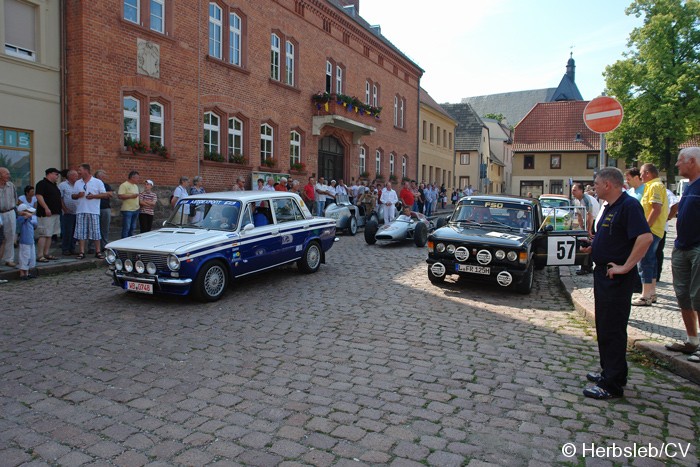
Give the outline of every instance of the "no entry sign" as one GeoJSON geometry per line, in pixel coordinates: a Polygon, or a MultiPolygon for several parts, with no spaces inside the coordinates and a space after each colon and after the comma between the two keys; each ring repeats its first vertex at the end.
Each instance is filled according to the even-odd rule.
{"type": "Polygon", "coordinates": [[[592,131],[598,133],[606,133],[611,131],[618,127],[622,120],[623,116],[623,112],[622,105],[614,98],[606,96],[601,96],[594,99],[588,103],[584,110],[583,115],[585,125],[592,131]]]}

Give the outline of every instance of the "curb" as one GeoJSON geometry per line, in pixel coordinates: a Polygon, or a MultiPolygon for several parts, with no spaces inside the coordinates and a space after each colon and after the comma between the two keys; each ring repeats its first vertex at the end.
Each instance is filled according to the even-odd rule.
{"type": "MultiPolygon", "coordinates": [[[[90,269],[96,269],[106,265],[105,260],[94,258],[86,259],[82,260],[75,260],[63,263],[48,264],[33,268],[31,271],[39,277],[60,273],[72,271],[78,271],[90,269]]],[[[14,267],[12,270],[0,271],[0,279],[9,280],[19,280],[19,270],[14,267]]]]}
{"type": "MultiPolygon", "coordinates": [[[[700,384],[700,364],[687,361],[687,355],[666,350],[663,344],[651,340],[646,336],[633,329],[628,329],[628,346],[636,349],[656,360],[663,362],[666,367],[674,373],[696,384],[700,384]]],[[[559,267],[559,278],[566,291],[566,293],[572,301],[575,309],[593,325],[595,325],[595,310],[593,301],[586,296],[578,289],[576,289],[569,273],[564,268],[559,267]]]]}

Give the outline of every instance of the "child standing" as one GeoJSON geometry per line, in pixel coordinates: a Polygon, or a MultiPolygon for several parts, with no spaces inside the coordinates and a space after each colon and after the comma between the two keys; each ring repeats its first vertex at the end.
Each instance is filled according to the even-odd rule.
{"type": "Polygon", "coordinates": [[[19,233],[19,258],[20,280],[27,280],[36,276],[29,275],[29,270],[36,266],[36,258],[34,238],[34,229],[37,225],[37,220],[35,215],[36,209],[26,204],[21,204],[17,209],[18,214],[17,221],[17,230],[19,233]]]}

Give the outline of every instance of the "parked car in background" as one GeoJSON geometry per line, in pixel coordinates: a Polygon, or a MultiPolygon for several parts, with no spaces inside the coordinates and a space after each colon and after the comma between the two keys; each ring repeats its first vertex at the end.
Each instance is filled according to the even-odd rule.
{"type": "Polygon", "coordinates": [[[114,284],[128,291],[149,294],[159,293],[181,295],[191,294],[204,301],[214,301],[221,297],[232,280],[294,262],[302,272],[311,273],[318,271],[335,239],[335,220],[325,218],[313,217],[301,198],[291,192],[243,191],[215,193],[196,195],[179,200],[174,212],[161,229],[112,242],[106,245],[106,257],[114,284]]]}
{"type": "Polygon", "coordinates": [[[446,225],[434,231],[428,238],[428,279],[435,284],[443,282],[449,275],[458,275],[474,281],[491,282],[527,295],[532,289],[535,270],[550,265],[566,265],[583,264],[587,257],[579,248],[588,245],[588,232],[584,230],[555,230],[553,224],[545,224],[543,210],[538,199],[495,195],[466,196],[460,200],[446,225]]]}
{"type": "MultiPolygon", "coordinates": [[[[408,240],[412,240],[416,246],[421,247],[426,245],[429,233],[435,229],[435,224],[421,213],[411,211],[410,215],[404,214],[399,214],[397,218],[393,221],[380,227],[375,220],[371,220],[367,223],[364,233],[366,243],[372,245],[379,241],[389,241],[394,242],[408,240]]],[[[445,219],[441,217],[443,225],[445,219]]]]}
{"type": "Polygon", "coordinates": [[[355,235],[360,227],[364,227],[371,219],[378,224],[380,218],[379,213],[384,214],[381,210],[381,205],[378,207],[379,211],[366,212],[366,209],[364,205],[357,206],[349,202],[348,195],[340,194],[336,196],[335,202],[327,206],[324,213],[325,217],[331,218],[336,220],[336,229],[345,231],[351,235],[355,235]]]}
{"type": "Polygon", "coordinates": [[[542,194],[539,199],[544,217],[545,225],[553,225],[555,230],[571,230],[574,219],[573,204],[570,198],[566,196],[558,194],[542,194]]]}

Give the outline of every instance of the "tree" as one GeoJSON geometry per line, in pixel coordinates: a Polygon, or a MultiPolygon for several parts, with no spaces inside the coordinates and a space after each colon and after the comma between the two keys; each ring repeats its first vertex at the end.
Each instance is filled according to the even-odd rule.
{"type": "Polygon", "coordinates": [[[505,118],[505,116],[503,114],[499,113],[497,114],[493,113],[489,113],[483,116],[483,117],[487,119],[493,119],[499,122],[500,124],[505,118]]]}
{"type": "Polygon", "coordinates": [[[700,131],[700,2],[696,0],[635,0],[626,10],[627,15],[644,16],[643,26],[636,28],[631,32],[627,46],[631,49],[622,56],[626,57],[607,67],[604,73],[606,81],[606,92],[620,100],[624,110],[624,118],[619,128],[609,134],[609,151],[612,157],[623,158],[630,162],[637,160],[652,162],[672,174],[679,146],[700,131]]]}

